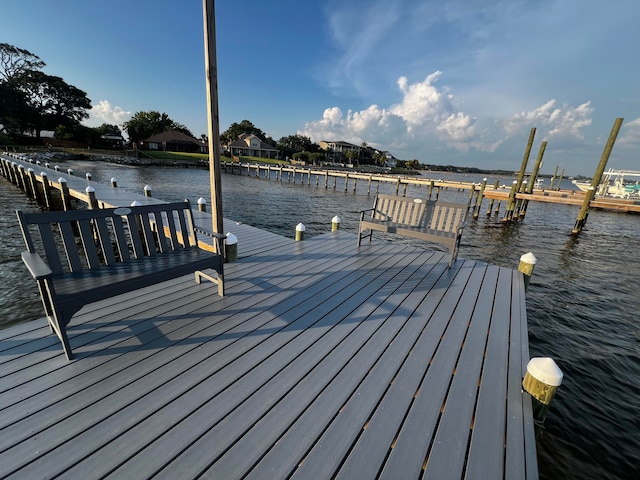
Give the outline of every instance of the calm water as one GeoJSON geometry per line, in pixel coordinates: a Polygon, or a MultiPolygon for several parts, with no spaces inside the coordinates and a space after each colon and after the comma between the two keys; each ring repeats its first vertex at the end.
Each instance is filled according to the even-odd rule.
{"type": "MultiPolygon", "coordinates": [[[[541,479],[640,479],[640,296],[638,292],[638,273],[640,269],[640,216],[592,211],[585,230],[576,239],[570,236],[579,207],[535,203],[530,205],[523,223],[501,228],[495,216],[485,217],[486,203],[479,219],[465,231],[459,255],[517,269],[521,254],[533,252],[538,261],[527,295],[531,356],[551,356],[566,375],[547,417],[544,432],[538,443],[541,479]]],[[[222,174],[224,217],[292,237],[297,223],[305,223],[308,237],[328,231],[334,214],[342,218],[342,229],[357,232],[358,210],[371,207],[372,198],[367,196],[367,182],[359,183],[355,194],[351,183],[347,193],[339,180],[337,189],[312,185],[274,181],[222,174]]],[[[13,209],[35,210],[39,207],[0,176],[0,235],[4,248],[0,250],[0,275],[3,287],[0,293],[0,327],[42,316],[37,289],[22,265],[18,254],[23,248],[13,209]]],[[[194,203],[201,196],[209,200],[208,171],[193,169],[140,169],[115,165],[72,162],[61,167],[72,166],[78,176],[91,171],[93,180],[106,183],[115,176],[119,187],[142,193],[144,185],[150,185],[154,196],[167,200],[189,199],[194,203]]],[[[467,194],[446,190],[440,198],[463,200],[467,194]]],[[[480,177],[438,175],[433,178],[455,178],[467,181],[480,181],[480,177]]],[[[427,188],[409,187],[408,195],[427,196],[427,188]]],[[[391,186],[381,187],[381,191],[391,191],[391,186]]]]}

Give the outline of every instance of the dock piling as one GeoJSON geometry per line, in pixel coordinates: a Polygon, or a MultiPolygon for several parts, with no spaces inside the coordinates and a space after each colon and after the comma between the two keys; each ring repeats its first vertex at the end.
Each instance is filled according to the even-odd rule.
{"type": "Polygon", "coordinates": [[[623,118],[617,118],[614,123],[608,140],[593,178],[591,186],[584,196],[584,200],[575,225],[572,232],[573,236],[579,234],[587,220],[590,208],[590,202],[594,199],[596,190],[601,180],[602,175],[604,171],[619,131],[623,122],[623,118]]]}

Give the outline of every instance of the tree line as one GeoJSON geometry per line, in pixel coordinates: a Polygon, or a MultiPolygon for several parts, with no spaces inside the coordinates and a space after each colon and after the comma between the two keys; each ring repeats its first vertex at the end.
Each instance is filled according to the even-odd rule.
{"type": "MultiPolygon", "coordinates": [[[[86,93],[57,76],[47,74],[41,70],[47,65],[40,57],[30,51],[5,43],[0,43],[0,144],[40,144],[42,131],[53,131],[57,139],[74,141],[96,148],[105,147],[105,136],[112,135],[121,136],[123,132],[118,125],[104,124],[93,129],[80,123],[90,117],[91,102],[86,93]]],[[[248,120],[233,124],[219,136],[223,150],[243,133],[253,134],[279,151],[282,157],[314,163],[326,161],[352,163],[361,165],[372,164],[384,164],[386,157],[383,153],[371,148],[364,142],[358,149],[342,153],[323,150],[307,136],[299,134],[285,136],[276,141],[248,120]]],[[[157,134],[170,130],[175,130],[195,138],[186,126],[157,111],[142,111],[134,114],[122,127],[131,142],[139,142],[157,134]]],[[[202,134],[199,139],[203,144],[208,142],[207,135],[202,134]]],[[[420,165],[413,159],[408,166],[416,168],[420,165]]]]}

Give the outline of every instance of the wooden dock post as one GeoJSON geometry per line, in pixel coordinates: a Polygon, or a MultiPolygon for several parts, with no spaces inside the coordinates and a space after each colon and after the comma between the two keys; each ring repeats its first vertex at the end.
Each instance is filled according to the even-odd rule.
{"type": "Polygon", "coordinates": [[[534,421],[536,427],[536,436],[540,435],[547,412],[557,389],[561,385],[563,378],[563,372],[551,358],[545,357],[537,357],[531,359],[527,365],[527,369],[522,384],[523,389],[533,398],[532,402],[534,421]]]}
{"type": "Polygon", "coordinates": [[[486,187],[487,182],[487,178],[485,177],[482,181],[478,195],[476,201],[476,205],[474,209],[473,217],[474,219],[478,219],[479,215],[479,213],[483,199],[484,191],[486,187]]]}
{"type": "Polygon", "coordinates": [[[295,231],[295,240],[298,241],[303,241],[306,229],[305,225],[302,223],[300,223],[296,226],[295,231]]]}
{"type": "Polygon", "coordinates": [[[44,205],[48,210],[52,210],[52,199],[50,189],[50,184],[47,173],[43,171],[41,173],[41,177],[42,187],[43,191],[44,205]]]}
{"type": "Polygon", "coordinates": [[[564,174],[565,170],[563,169],[560,175],[556,189],[557,190],[559,191],[561,188],[561,184],[564,174]]]}
{"type": "Polygon", "coordinates": [[[597,188],[599,184],[615,142],[623,121],[623,118],[617,118],[614,123],[613,127],[597,168],[593,178],[591,186],[584,196],[584,200],[575,225],[572,232],[573,235],[578,235],[586,223],[590,208],[590,203],[593,199],[597,188]]]}
{"type": "Polygon", "coordinates": [[[144,190],[144,196],[147,197],[152,197],[152,193],[151,188],[149,185],[145,185],[144,190]]]}
{"type": "Polygon", "coordinates": [[[534,254],[530,252],[525,254],[520,257],[520,261],[518,269],[519,272],[523,273],[524,279],[525,293],[528,288],[537,260],[534,254]]]}
{"type": "Polygon", "coordinates": [[[33,199],[40,203],[37,186],[37,180],[35,174],[35,172],[33,168],[29,168],[27,171],[30,190],[33,199]]]}
{"type": "MultiPolygon", "coordinates": [[[[486,211],[486,216],[490,216],[491,215],[495,199],[493,198],[491,198],[489,204],[487,212],[486,211]]],[[[497,190],[499,187],[499,180],[500,179],[496,180],[494,186],[494,190],[497,190]]]]}
{"type": "MultiPolygon", "coordinates": [[[[526,193],[532,194],[536,180],[539,170],[542,165],[542,161],[545,150],[547,145],[547,141],[543,141],[540,146],[540,148],[532,173],[530,177],[530,182],[527,189],[526,193]]],[[[524,200],[520,217],[524,219],[528,205],[529,201],[528,200],[524,200]]]]}
{"type": "Polygon", "coordinates": [[[332,226],[331,231],[336,231],[340,229],[341,219],[340,217],[336,215],[332,219],[332,226]]]}
{"type": "Polygon", "coordinates": [[[513,180],[511,188],[509,195],[509,199],[507,204],[507,208],[505,212],[505,216],[503,218],[502,223],[505,224],[510,222],[512,218],[513,210],[513,198],[514,200],[517,188],[518,182],[517,180],[513,180]]]}
{"type": "Polygon", "coordinates": [[[511,190],[509,197],[508,203],[503,220],[503,223],[507,223],[511,221],[515,207],[515,194],[519,189],[524,177],[525,172],[536,131],[536,127],[532,127],[529,138],[518,177],[516,181],[516,187],[511,190]]]}
{"type": "Polygon", "coordinates": [[[207,211],[206,204],[207,204],[206,199],[203,198],[205,197],[200,197],[197,201],[198,211],[202,212],[206,212],[207,211]]]}
{"type": "Polygon", "coordinates": [[[557,176],[558,168],[560,167],[556,166],[553,176],[552,176],[549,189],[552,190],[554,190],[555,181],[557,176]]]}
{"type": "Polygon", "coordinates": [[[71,210],[71,200],[68,186],[67,181],[64,177],[60,177],[58,180],[61,197],[62,205],[64,211],[71,210]]]}
{"type": "Polygon", "coordinates": [[[89,209],[97,209],[98,207],[98,203],[96,198],[95,189],[91,186],[87,186],[85,190],[87,195],[87,204],[89,209]]]}

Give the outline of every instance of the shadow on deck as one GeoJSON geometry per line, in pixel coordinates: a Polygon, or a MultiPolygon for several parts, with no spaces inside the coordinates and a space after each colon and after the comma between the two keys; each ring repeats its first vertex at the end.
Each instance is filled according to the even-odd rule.
{"type": "MultiPolygon", "coordinates": [[[[57,338],[42,319],[0,332],[0,474],[26,478],[64,474],[69,478],[125,477],[206,478],[334,478],[538,478],[530,400],[519,387],[529,357],[523,280],[519,272],[460,258],[449,271],[445,254],[386,241],[356,248],[356,235],[338,231],[301,242],[266,235],[261,248],[256,242],[242,259],[226,266],[227,296],[219,298],[210,284],[195,284],[192,275],[90,305],[79,312],[68,329],[76,360],[67,363],[57,338]]],[[[240,234],[240,253],[245,243],[240,234]]]]}

